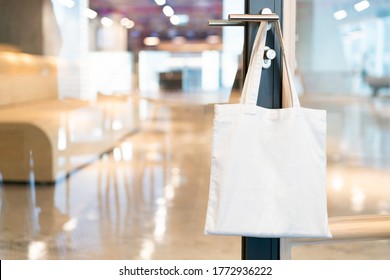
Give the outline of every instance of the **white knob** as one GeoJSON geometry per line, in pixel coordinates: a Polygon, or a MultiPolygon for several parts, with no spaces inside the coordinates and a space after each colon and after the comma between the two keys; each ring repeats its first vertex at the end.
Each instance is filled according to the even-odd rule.
{"type": "Polygon", "coordinates": [[[269,48],[265,50],[264,55],[264,59],[273,60],[276,56],[276,52],[272,49],[269,48]]]}

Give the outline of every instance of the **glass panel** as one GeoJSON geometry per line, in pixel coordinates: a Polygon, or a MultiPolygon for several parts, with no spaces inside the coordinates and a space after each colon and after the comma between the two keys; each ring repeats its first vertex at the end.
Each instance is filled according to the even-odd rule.
{"type": "MultiPolygon", "coordinates": [[[[371,0],[367,1],[351,0],[333,1],[311,0],[297,0],[297,56],[296,79],[300,87],[302,104],[306,107],[326,109],[328,118],[327,127],[327,155],[328,159],[327,172],[328,212],[330,217],[365,215],[390,215],[390,152],[389,148],[390,132],[389,98],[390,90],[390,3],[386,1],[371,0]]],[[[377,241],[361,241],[298,246],[292,248],[292,259],[390,259],[388,254],[390,243],[387,239],[377,241]]]]}
{"type": "Polygon", "coordinates": [[[390,3],[383,1],[344,1],[297,0],[297,79],[302,85],[302,98],[304,106],[328,109],[328,204],[330,216],[378,214],[390,214],[390,190],[387,183],[390,177],[390,151],[387,144],[390,136],[390,119],[387,113],[390,105],[388,98],[390,91],[390,35],[388,31],[390,27],[390,3]]]}

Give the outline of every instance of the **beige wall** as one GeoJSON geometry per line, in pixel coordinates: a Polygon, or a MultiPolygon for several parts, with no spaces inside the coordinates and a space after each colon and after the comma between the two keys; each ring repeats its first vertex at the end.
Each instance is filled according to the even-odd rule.
{"type": "Polygon", "coordinates": [[[58,1],[44,0],[0,0],[0,105],[7,105],[50,97],[59,98],[66,97],[88,99],[88,75],[87,71],[88,61],[88,20],[83,13],[88,4],[88,0],[82,0],[76,1],[74,7],[68,8],[62,5],[58,1]]]}
{"type": "Polygon", "coordinates": [[[57,60],[51,55],[58,55],[60,48],[60,37],[57,24],[55,18],[51,0],[0,0],[0,105],[10,105],[35,100],[58,96],[57,67],[57,60]]]}

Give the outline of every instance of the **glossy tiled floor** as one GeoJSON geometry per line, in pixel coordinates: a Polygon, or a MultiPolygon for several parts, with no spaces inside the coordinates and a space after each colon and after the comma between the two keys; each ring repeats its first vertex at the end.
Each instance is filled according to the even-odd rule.
{"type": "Polygon", "coordinates": [[[216,237],[208,237],[203,235],[203,223],[206,209],[208,189],[210,128],[212,121],[212,106],[184,106],[183,109],[161,105],[149,107],[153,120],[143,122],[141,131],[128,138],[115,148],[112,153],[104,155],[100,160],[73,174],[66,180],[59,182],[54,186],[36,185],[3,185],[1,189],[0,242],[0,259],[182,259],[201,259],[206,258],[227,259],[240,257],[240,238],[216,237]]]}
{"type": "MultiPolygon", "coordinates": [[[[66,180],[60,181],[54,186],[28,184],[22,185],[1,185],[0,240],[0,259],[240,259],[240,237],[228,237],[204,236],[203,230],[208,191],[210,148],[210,136],[213,113],[212,106],[199,105],[171,106],[167,102],[151,115],[153,107],[143,104],[140,113],[148,117],[142,123],[140,132],[128,137],[110,153],[103,155],[100,160],[74,173],[66,180]]],[[[376,214],[390,214],[390,148],[388,139],[390,134],[390,117],[387,113],[390,106],[385,98],[374,102],[367,99],[323,101],[317,99],[304,102],[313,107],[326,107],[328,111],[328,153],[329,157],[328,174],[329,212],[330,216],[376,214]]],[[[376,241],[294,247],[293,258],[304,259],[360,259],[390,259],[390,241],[376,241]]]]}

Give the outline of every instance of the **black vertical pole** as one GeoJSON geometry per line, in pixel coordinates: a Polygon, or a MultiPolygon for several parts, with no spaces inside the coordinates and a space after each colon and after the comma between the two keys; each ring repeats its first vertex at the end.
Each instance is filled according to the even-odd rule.
{"type": "MultiPolygon", "coordinates": [[[[276,39],[276,35],[273,28],[267,32],[266,45],[275,50],[277,54],[275,59],[272,62],[271,68],[263,69],[259,91],[261,91],[256,105],[268,108],[281,108],[282,84],[282,60],[280,47],[276,39]]],[[[280,253],[279,255],[280,245],[280,238],[262,238],[242,237],[242,260],[276,260],[280,259],[280,253]]],[[[281,22],[283,19],[283,0],[245,0],[245,13],[250,14],[260,14],[262,9],[267,8],[271,9],[273,13],[275,13],[279,15],[281,22]]],[[[244,69],[243,73],[246,74],[250,53],[256,33],[258,27],[258,23],[247,23],[245,27],[244,61],[243,63],[244,69]]]]}

